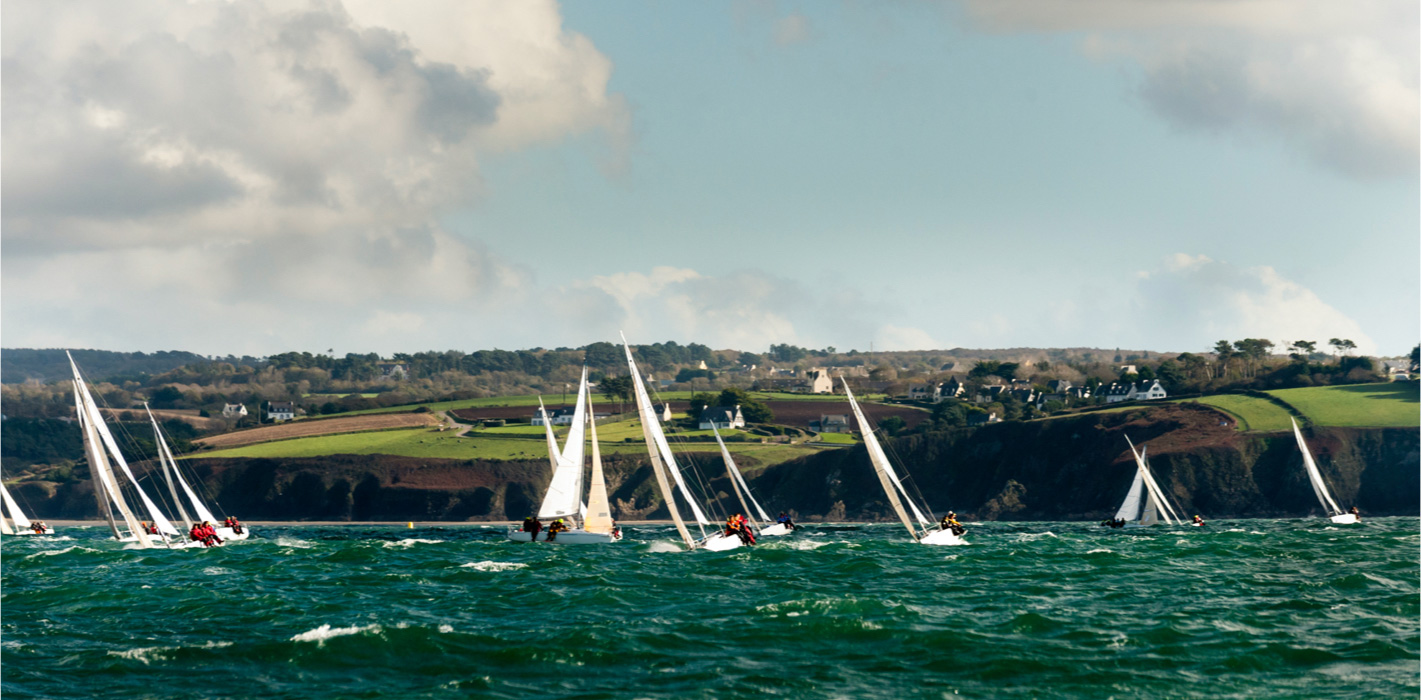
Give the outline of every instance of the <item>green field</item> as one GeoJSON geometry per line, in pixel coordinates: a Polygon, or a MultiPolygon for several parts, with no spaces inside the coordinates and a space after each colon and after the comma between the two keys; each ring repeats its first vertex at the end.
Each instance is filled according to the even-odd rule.
{"type": "MultiPolygon", "coordinates": [[[[408,412],[419,406],[426,406],[432,411],[441,411],[479,407],[538,406],[539,395],[517,395],[403,405],[347,412],[339,415],[353,415],[408,412]]],[[[843,395],[800,394],[777,392],[750,392],[750,396],[760,401],[844,401],[843,395]]],[[[657,393],[653,392],[652,398],[655,403],[667,401],[688,401],[696,391],[669,391],[657,393]]],[[[540,396],[547,406],[562,406],[563,396],[560,392],[540,396]]],[[[593,393],[594,407],[601,407],[618,403],[608,401],[604,395],[593,393]]],[[[885,395],[874,394],[856,397],[863,401],[882,400],[885,395]]],[[[568,401],[575,399],[575,391],[568,394],[568,401]]],[[[634,403],[625,403],[627,407],[634,408],[634,403]]]]}
{"type": "Polygon", "coordinates": [[[1242,431],[1277,431],[1290,429],[1290,414],[1283,408],[1267,400],[1243,395],[1215,395],[1198,398],[1191,401],[1212,406],[1225,412],[1236,420],[1236,429],[1242,431]]]}
{"type": "Polygon", "coordinates": [[[1278,390],[1268,392],[1293,406],[1319,426],[1360,427],[1421,427],[1421,404],[1418,400],[1418,382],[1394,382],[1393,383],[1316,387],[1278,390]]]}
{"type": "MultiPolygon", "coordinates": [[[[191,458],[288,458],[319,457],[337,454],[377,454],[444,459],[491,459],[510,460],[547,459],[546,442],[540,437],[455,437],[452,432],[417,428],[299,438],[193,454],[191,458]]],[[[743,465],[750,471],[815,452],[816,448],[794,445],[747,443],[729,443],[728,447],[736,456],[753,458],[743,465]]],[[[603,454],[645,454],[645,444],[640,442],[627,443],[602,441],[600,448],[603,454]]],[[[675,452],[719,453],[716,443],[677,443],[673,436],[672,445],[675,452]]]]}
{"type": "Polygon", "coordinates": [[[820,442],[828,444],[839,444],[852,445],[858,442],[852,434],[844,433],[820,433],[820,442]]]}

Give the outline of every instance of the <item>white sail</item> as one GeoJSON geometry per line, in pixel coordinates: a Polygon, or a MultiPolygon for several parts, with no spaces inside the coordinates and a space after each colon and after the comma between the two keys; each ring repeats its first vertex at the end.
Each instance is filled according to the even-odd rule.
{"type": "MultiPolygon", "coordinates": [[[[125,527],[140,546],[146,548],[151,545],[140,524],[122,496],[94,423],[97,412],[74,365],[75,378],[74,383],[79,420],[83,434],[83,440],[90,466],[91,475],[96,477],[95,489],[106,495],[123,518],[125,527]]],[[[116,539],[125,539],[112,518],[109,523],[116,539]]]]}
{"type": "Polygon", "coordinates": [[[1141,513],[1142,497],[1144,490],[1143,476],[1137,465],[1133,481],[1125,499],[1113,519],[1129,522],[1136,521],[1141,513]]]}
{"type": "Polygon", "coordinates": [[[1178,509],[1174,507],[1173,503],[1163,491],[1154,478],[1147,453],[1147,445],[1141,448],[1140,459],[1145,468],[1144,473],[1147,485],[1152,491],[1157,500],[1157,508],[1164,514],[1166,522],[1174,524],[1182,523],[1183,519],[1178,509]]]}
{"type": "Polygon", "coordinates": [[[591,453],[592,462],[587,503],[584,516],[584,530],[592,533],[609,534],[613,532],[615,524],[610,514],[610,508],[596,430],[595,418],[590,393],[586,399],[588,423],[590,431],[591,453]]]}
{"type": "MultiPolygon", "coordinates": [[[[869,456],[890,503],[902,522],[915,539],[919,539],[919,533],[904,507],[899,495],[902,489],[901,484],[873,434],[873,430],[852,394],[846,379],[842,378],[846,394],[865,441],[869,456]]],[[[920,523],[924,521],[923,517],[914,504],[908,499],[920,523]]]]}
{"type": "Polygon", "coordinates": [[[626,339],[622,336],[626,357],[634,384],[637,406],[652,467],[660,490],[677,530],[688,548],[694,548],[695,542],[687,529],[674,500],[674,495],[664,472],[668,469],[674,473],[676,469],[674,462],[663,465],[659,447],[655,439],[660,432],[655,413],[626,339]]]}
{"type": "Polygon", "coordinates": [[[586,412],[587,374],[585,367],[578,390],[577,403],[567,441],[557,458],[555,471],[539,511],[539,518],[554,518],[578,515],[581,502],[581,491],[583,464],[583,443],[586,412]]]}
{"type": "MultiPolygon", "coordinates": [[[[181,488],[197,515],[198,522],[209,522],[215,524],[219,522],[215,515],[210,511],[182,476],[170,447],[150,410],[149,411],[150,421],[152,422],[160,455],[160,462],[165,458],[167,467],[171,469],[171,476],[181,488]]],[[[186,524],[190,528],[192,524],[183,508],[181,499],[174,492],[173,497],[186,524]]],[[[148,410],[146,402],[144,410],[148,410]]],[[[173,484],[170,480],[170,489],[173,484]]]]}
{"type": "Polygon", "coordinates": [[[1294,434],[1303,456],[1305,467],[1311,484],[1320,503],[1330,516],[1342,515],[1342,510],[1331,497],[1314,459],[1305,441],[1295,420],[1290,417],[1294,434]]]}
{"type": "Polygon", "coordinates": [[[749,516],[750,505],[758,515],[761,522],[767,524],[772,521],[754,497],[733,459],[716,426],[712,422],[712,428],[728,470],[732,477],[732,485],[737,487],[737,495],[746,509],[749,516]],[[744,495],[740,497],[742,490],[744,495]],[[747,500],[749,505],[745,505],[747,500]]]}
{"type": "Polygon", "coordinates": [[[16,502],[2,484],[0,484],[0,496],[3,496],[3,501],[5,506],[9,513],[10,518],[18,529],[27,529],[31,527],[32,523],[21,510],[16,502]]]}
{"type": "Polygon", "coordinates": [[[154,502],[148,496],[139,484],[102,417],[86,386],[81,383],[80,387],[85,396],[85,405],[90,414],[91,421],[108,452],[126,476],[143,503],[150,517],[161,533],[167,535],[179,535],[178,531],[154,502]]]}
{"type": "Polygon", "coordinates": [[[13,529],[5,518],[0,517],[0,534],[6,534],[11,535],[16,534],[14,529],[13,529]]]}
{"type": "Polygon", "coordinates": [[[548,447],[551,466],[553,470],[557,470],[559,458],[561,455],[553,429],[552,424],[543,404],[541,397],[539,397],[539,412],[545,428],[545,435],[548,447]]]}
{"type": "MultiPolygon", "coordinates": [[[[1162,491],[1153,477],[1141,453],[1135,449],[1132,441],[1126,437],[1139,472],[1147,491],[1146,508],[1147,513],[1141,515],[1142,522],[1153,504],[1153,510],[1159,514],[1165,522],[1171,524],[1178,519],[1178,514],[1174,513],[1175,520],[1171,519],[1172,508],[1166,500],[1162,491]]],[[[1148,523],[1141,524],[1153,524],[1153,519],[1148,523]]]]}

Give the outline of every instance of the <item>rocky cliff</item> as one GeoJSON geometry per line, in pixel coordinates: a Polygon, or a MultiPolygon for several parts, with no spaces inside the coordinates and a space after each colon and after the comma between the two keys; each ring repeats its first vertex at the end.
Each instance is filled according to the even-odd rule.
{"type": "MultiPolygon", "coordinates": [[[[1301,517],[1319,511],[1291,433],[1245,434],[1221,424],[1219,414],[1201,406],[1168,404],[1134,410],[911,436],[885,443],[895,462],[908,465],[911,483],[939,513],[949,508],[974,519],[1031,520],[1101,519],[1114,513],[1129,486],[1134,467],[1124,436],[1147,448],[1156,479],[1187,513],[1215,517],[1301,517]]],[[[536,509],[551,474],[547,461],[460,461],[381,456],[336,455],[324,458],[195,460],[191,467],[227,513],[247,519],[304,520],[518,520],[536,509]]],[[[1343,506],[1357,505],[1368,515],[1421,513],[1421,462],[1416,429],[1326,429],[1313,430],[1307,437],[1322,470],[1343,506]]],[[[878,520],[892,517],[863,447],[833,449],[753,473],[750,482],[767,508],[792,510],[803,520],[878,520]]],[[[614,516],[622,520],[668,517],[646,460],[612,455],[605,463],[614,516]]],[[[95,518],[96,504],[88,480],[65,483],[25,482],[17,490],[22,500],[42,518],[95,518]]],[[[719,475],[708,484],[727,506],[734,501],[718,458],[700,463],[699,472],[719,475]]]]}

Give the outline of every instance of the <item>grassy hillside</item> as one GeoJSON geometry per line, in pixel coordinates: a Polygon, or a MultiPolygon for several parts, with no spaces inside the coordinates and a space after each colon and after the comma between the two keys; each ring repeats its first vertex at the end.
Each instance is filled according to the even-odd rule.
{"type": "Polygon", "coordinates": [[[1290,414],[1283,408],[1267,400],[1243,395],[1215,395],[1192,400],[1218,409],[1233,417],[1236,422],[1236,428],[1241,431],[1277,431],[1290,429],[1290,414]]]}
{"type": "MultiPolygon", "coordinates": [[[[471,408],[520,406],[537,407],[540,397],[536,395],[517,395],[480,398],[419,404],[427,407],[432,411],[440,411],[471,408]]],[[[752,397],[761,401],[832,401],[842,402],[846,399],[841,395],[796,394],[779,392],[749,392],[752,397]]],[[[667,401],[688,401],[696,391],[668,391],[654,394],[653,401],[658,404],[667,401]]],[[[417,405],[402,405],[380,408],[359,410],[341,414],[350,415],[403,412],[412,411],[417,405]]],[[[563,405],[563,393],[553,393],[540,396],[549,408],[563,405]]],[[[609,402],[604,395],[594,393],[593,402],[599,413],[609,405],[616,405],[618,402],[609,402]]],[[[862,401],[880,400],[885,397],[879,393],[857,397],[862,401]]],[[[576,391],[567,393],[567,401],[574,401],[576,391]]],[[[634,403],[627,402],[625,406],[634,408],[634,403]]],[[[715,394],[719,392],[705,392],[715,394]]]]}
{"type": "Polygon", "coordinates": [[[1319,426],[1354,427],[1421,427],[1421,405],[1418,401],[1418,382],[1395,382],[1395,383],[1316,387],[1278,390],[1267,392],[1293,406],[1319,426]]]}
{"type": "MultiPolygon", "coordinates": [[[[530,460],[547,459],[546,441],[540,436],[456,437],[449,431],[410,429],[299,438],[200,453],[193,456],[202,459],[227,458],[296,458],[319,457],[338,454],[371,455],[378,454],[439,459],[480,460],[530,460]]],[[[760,468],[816,452],[819,448],[802,446],[750,443],[732,443],[728,446],[737,457],[748,457],[745,468],[760,468]]],[[[645,455],[646,451],[643,442],[603,442],[600,447],[603,454],[645,455]]],[[[673,448],[679,455],[682,451],[716,454],[719,448],[713,443],[694,443],[677,446],[673,438],[673,448]]]]}

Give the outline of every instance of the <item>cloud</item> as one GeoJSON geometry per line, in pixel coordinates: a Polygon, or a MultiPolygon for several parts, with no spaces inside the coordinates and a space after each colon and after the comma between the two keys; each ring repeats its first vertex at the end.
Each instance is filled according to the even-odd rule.
{"type": "Polygon", "coordinates": [[[1160,269],[1150,270],[1136,278],[1127,317],[1131,323],[1117,326],[1121,346],[1169,349],[1201,349],[1219,339],[1266,338],[1282,346],[1296,339],[1324,342],[1334,337],[1354,339],[1362,352],[1376,352],[1376,345],[1357,323],[1301,285],[1283,277],[1277,270],[1267,266],[1241,268],[1200,255],[1179,254],[1169,257],[1160,269]]]}
{"type": "Polygon", "coordinates": [[[978,25],[992,31],[1079,34],[1083,51],[1102,60],[1121,59],[1136,63],[1142,74],[1137,93],[1144,104],[1171,123],[1185,129],[1273,134],[1301,149],[1320,164],[1360,179],[1415,175],[1421,151],[1416,125],[1421,119],[1421,52],[1416,28],[1421,19],[1416,3],[1391,0],[1334,3],[1321,0],[1302,4],[1277,0],[1171,0],[1143,3],[1126,0],[1086,0],[1070,3],[1042,3],[1029,0],[967,0],[967,9],[978,25]]]}
{"type": "Polygon", "coordinates": [[[788,46],[806,42],[811,38],[812,32],[809,19],[806,15],[796,12],[780,19],[775,23],[774,34],[775,43],[781,46],[788,46]]]}
{"type": "MultiPolygon", "coordinates": [[[[441,213],[482,197],[481,154],[522,149],[589,134],[605,142],[608,168],[618,168],[630,143],[630,114],[621,96],[607,90],[613,64],[584,36],[565,30],[554,2],[172,2],[7,3],[0,32],[5,80],[0,86],[3,260],[3,311],[9,342],[131,347],[134,336],[152,339],[148,346],[255,352],[342,342],[387,348],[436,347],[456,339],[478,340],[477,329],[466,329],[470,307],[489,309],[539,297],[529,271],[441,228],[441,213]]],[[[482,313],[484,321],[499,323],[499,313],[482,313]]]]}

